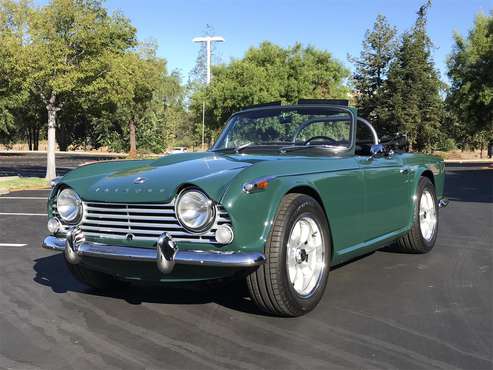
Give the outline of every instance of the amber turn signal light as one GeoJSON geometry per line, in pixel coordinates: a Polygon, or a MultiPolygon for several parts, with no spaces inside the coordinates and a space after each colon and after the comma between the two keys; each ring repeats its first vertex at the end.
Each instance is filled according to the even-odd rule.
{"type": "Polygon", "coordinates": [[[243,187],[243,191],[247,193],[250,193],[267,189],[269,186],[270,180],[271,182],[274,178],[273,176],[269,176],[269,177],[260,178],[244,184],[243,187]]]}

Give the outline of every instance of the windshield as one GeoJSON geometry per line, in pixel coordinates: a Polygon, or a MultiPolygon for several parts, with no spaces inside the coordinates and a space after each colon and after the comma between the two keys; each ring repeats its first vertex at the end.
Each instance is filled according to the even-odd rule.
{"type": "Polygon", "coordinates": [[[308,107],[277,107],[273,108],[258,109],[237,113],[229,121],[225,129],[216,143],[212,150],[253,148],[260,146],[265,147],[270,146],[286,148],[292,147],[318,147],[322,146],[330,148],[345,149],[350,147],[351,139],[352,117],[350,113],[332,108],[308,107]]]}

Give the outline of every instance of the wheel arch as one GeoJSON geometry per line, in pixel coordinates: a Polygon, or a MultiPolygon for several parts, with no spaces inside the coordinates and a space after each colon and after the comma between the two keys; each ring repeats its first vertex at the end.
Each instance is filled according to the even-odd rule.
{"type": "Polygon", "coordinates": [[[420,177],[427,177],[433,184],[435,187],[435,179],[433,174],[431,170],[427,169],[423,171],[422,171],[420,175],[420,177]]]}
{"type": "Polygon", "coordinates": [[[418,167],[415,174],[412,186],[411,206],[409,209],[408,223],[407,228],[410,229],[413,222],[415,209],[417,205],[417,194],[419,183],[421,178],[425,178],[429,179],[432,183],[436,191],[436,180],[434,175],[430,168],[424,167],[418,167]]]}
{"type": "Polygon", "coordinates": [[[334,258],[334,247],[333,243],[332,230],[326,208],[318,191],[314,187],[307,185],[297,185],[288,190],[284,195],[295,193],[302,194],[309,196],[313,198],[318,202],[322,209],[328,226],[328,234],[330,239],[331,255],[331,262],[334,258]]]}

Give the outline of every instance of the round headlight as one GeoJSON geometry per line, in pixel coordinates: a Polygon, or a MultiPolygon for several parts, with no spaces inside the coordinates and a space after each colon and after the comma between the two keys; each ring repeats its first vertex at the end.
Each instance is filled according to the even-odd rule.
{"type": "Polygon", "coordinates": [[[59,193],[57,200],[57,210],[60,217],[63,221],[68,222],[72,222],[76,221],[82,212],[82,203],[80,198],[76,192],[69,188],[66,188],[59,193]]]}
{"type": "Polygon", "coordinates": [[[187,190],[181,193],[178,199],[176,207],[176,214],[179,221],[183,227],[193,232],[200,232],[204,231],[210,227],[214,219],[214,208],[211,200],[202,192],[195,189],[187,190]]]}

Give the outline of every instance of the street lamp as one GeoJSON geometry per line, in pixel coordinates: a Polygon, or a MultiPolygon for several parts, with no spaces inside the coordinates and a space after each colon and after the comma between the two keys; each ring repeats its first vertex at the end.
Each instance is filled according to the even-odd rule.
{"type": "Polygon", "coordinates": [[[209,84],[211,79],[211,45],[213,42],[224,42],[224,38],[221,36],[206,36],[202,37],[196,37],[192,39],[192,41],[198,43],[202,42],[206,43],[207,66],[207,77],[206,81],[208,85],[209,84]]]}
{"type": "MultiPolygon", "coordinates": [[[[199,43],[201,42],[206,43],[207,68],[207,72],[206,81],[207,85],[209,85],[211,80],[211,44],[214,42],[224,42],[224,38],[221,36],[206,36],[202,37],[196,37],[191,40],[194,42],[199,43]]],[[[204,99],[202,110],[202,149],[204,149],[205,139],[205,101],[204,99]]]]}

